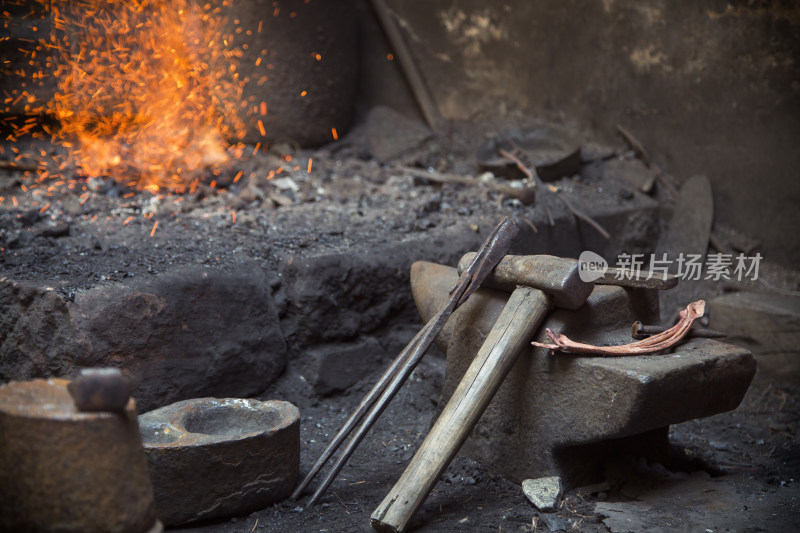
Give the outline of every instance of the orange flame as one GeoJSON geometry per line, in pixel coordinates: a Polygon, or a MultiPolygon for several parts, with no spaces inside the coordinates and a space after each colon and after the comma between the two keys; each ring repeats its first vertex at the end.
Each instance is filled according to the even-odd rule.
{"type": "Polygon", "coordinates": [[[228,139],[243,138],[245,125],[239,115],[244,106],[243,83],[237,72],[237,63],[242,51],[234,46],[234,36],[225,33],[228,22],[222,11],[233,0],[202,4],[193,0],[38,0],[50,9],[56,27],[47,45],[56,49],[60,59],[52,73],[58,81],[58,91],[53,101],[46,104],[46,110],[58,119],[59,128],[53,132],[54,139],[70,149],[70,162],[89,176],[111,175],[120,182],[134,181],[139,189],[186,190],[198,175],[209,172],[218,173],[230,160],[228,139]]]}

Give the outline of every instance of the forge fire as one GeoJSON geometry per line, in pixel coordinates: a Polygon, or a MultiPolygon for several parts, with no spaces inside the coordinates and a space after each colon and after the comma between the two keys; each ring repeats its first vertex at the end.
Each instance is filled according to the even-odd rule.
{"type": "Polygon", "coordinates": [[[797,162],[800,10],[780,2],[702,2],[685,6],[647,0],[509,2],[369,0],[137,0],[0,0],[0,472],[0,530],[78,532],[441,531],[788,531],[800,520],[797,360],[800,287],[796,238],[797,162]]]}
{"type": "MultiPolygon", "coordinates": [[[[222,13],[230,1],[213,7],[180,0],[148,2],[108,2],[94,0],[77,2],[44,2],[32,9],[47,9],[53,22],[50,33],[20,52],[30,59],[17,73],[22,85],[5,98],[7,112],[23,102],[25,113],[53,116],[55,124],[37,133],[50,135],[53,142],[66,148],[65,161],[36,162],[42,176],[56,176],[68,166],[89,177],[113,175],[139,189],[187,190],[204,173],[219,173],[244,145],[228,143],[244,137],[244,119],[255,111],[266,115],[266,103],[250,103],[243,97],[243,86],[251,80],[240,77],[236,70],[244,48],[236,43],[239,33],[259,31],[257,25],[245,26],[240,20],[228,21],[222,13]],[[54,85],[55,91],[50,100],[40,100],[32,91],[37,82],[54,85]]],[[[12,121],[14,137],[24,136],[35,126],[32,121],[12,121]]],[[[47,30],[32,26],[34,33],[43,33],[47,30]]],[[[25,165],[24,156],[15,159],[25,165]]]]}

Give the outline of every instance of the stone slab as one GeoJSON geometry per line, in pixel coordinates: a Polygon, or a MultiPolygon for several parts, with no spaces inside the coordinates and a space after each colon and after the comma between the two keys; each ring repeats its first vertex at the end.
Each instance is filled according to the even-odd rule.
{"type": "Polygon", "coordinates": [[[657,179],[657,173],[654,169],[647,166],[638,159],[631,161],[624,161],[619,158],[614,158],[600,164],[604,167],[603,172],[611,175],[627,183],[632,187],[644,193],[651,194],[657,179]]]}
{"type": "Polygon", "coordinates": [[[404,153],[418,147],[433,134],[424,124],[413,120],[384,106],[377,106],[368,113],[363,126],[366,143],[371,154],[379,161],[383,163],[399,158],[404,153]]]}

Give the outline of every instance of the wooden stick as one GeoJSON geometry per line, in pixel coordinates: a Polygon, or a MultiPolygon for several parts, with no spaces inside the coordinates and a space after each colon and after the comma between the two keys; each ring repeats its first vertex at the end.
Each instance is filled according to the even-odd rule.
{"type": "Polygon", "coordinates": [[[395,533],[404,531],[413,514],[423,502],[464,442],[516,360],[522,348],[531,338],[545,317],[551,306],[551,300],[543,291],[529,287],[518,287],[512,294],[484,343],[425,440],[396,484],[371,516],[371,525],[378,531],[395,533]]]}
{"type": "Polygon", "coordinates": [[[435,130],[442,119],[437,107],[429,92],[422,76],[404,39],[390,13],[384,0],[371,0],[372,6],[391,46],[398,59],[404,74],[409,84],[413,94],[428,125],[435,130]]]}
{"type": "MultiPolygon", "coordinates": [[[[528,177],[532,179],[536,182],[537,187],[552,194],[558,198],[576,218],[583,220],[590,225],[607,240],[610,240],[610,234],[596,221],[591,217],[574,207],[570,201],[557,192],[545,187],[543,183],[534,170],[529,169],[522,160],[514,154],[501,148],[499,154],[514,162],[521,171],[528,177]]],[[[551,226],[555,225],[548,209],[547,214],[551,226]]]]}
{"type": "Polygon", "coordinates": [[[31,163],[24,163],[13,161],[4,160],[0,160],[0,170],[14,170],[23,172],[28,171],[35,171],[41,167],[31,163]]]}
{"type": "Polygon", "coordinates": [[[617,123],[616,129],[619,133],[634,152],[642,161],[647,167],[651,166],[650,156],[641,143],[634,135],[617,123]]]}
{"type": "Polygon", "coordinates": [[[582,220],[590,225],[607,240],[610,240],[610,234],[596,221],[592,218],[576,208],[563,196],[556,192],[552,193],[560,200],[562,201],[575,217],[582,220]]]}

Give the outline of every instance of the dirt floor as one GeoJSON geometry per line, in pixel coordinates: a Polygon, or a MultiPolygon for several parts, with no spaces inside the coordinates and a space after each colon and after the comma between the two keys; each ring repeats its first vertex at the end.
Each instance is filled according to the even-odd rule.
{"type": "MultiPolygon", "coordinates": [[[[585,532],[686,531],[780,532],[793,530],[800,518],[800,450],[796,433],[800,416],[799,388],[795,384],[757,375],[744,401],[736,411],[673,426],[669,435],[676,456],[670,468],[625,455],[607,463],[605,482],[567,492],[555,513],[540,513],[525,499],[520,486],[495,475],[467,458],[457,456],[414,519],[413,531],[425,532],[464,531],[579,531],[585,532]]],[[[370,531],[369,516],[390,489],[425,436],[433,419],[444,367],[442,358],[429,354],[316,506],[305,506],[309,493],[296,502],[286,501],[251,515],[176,531],[203,533],[228,533],[254,531],[289,531],[318,532],[370,531]]],[[[290,400],[301,408],[301,475],[307,471],[373,381],[368,379],[345,395],[317,398],[298,375],[286,375],[260,398],[290,400]]]]}
{"type": "MultiPolygon", "coordinates": [[[[565,206],[558,199],[539,190],[536,205],[528,205],[480,184],[437,183],[418,175],[433,170],[442,175],[478,175],[475,151],[498,130],[490,124],[453,124],[446,135],[433,136],[416,126],[398,127],[393,142],[377,146],[367,125],[348,139],[313,151],[275,145],[269,153],[243,157],[235,167],[215,177],[218,189],[202,183],[187,195],[156,195],[132,189],[107,177],[70,176],[40,180],[12,169],[0,174],[0,276],[49,285],[69,303],[77,293],[95,286],[154,276],[189,263],[222,270],[247,256],[268,268],[291,254],[368,249],[399,239],[461,224],[483,233],[505,214],[513,215],[521,226],[535,225],[542,245],[560,246],[547,225],[548,213],[564,221],[565,206]]],[[[758,375],[737,411],[673,426],[670,435],[676,458],[668,465],[649,464],[634,457],[621,457],[606,466],[606,482],[566,492],[557,513],[540,513],[526,501],[519,486],[460,456],[454,461],[414,520],[414,531],[790,531],[800,521],[800,455],[797,432],[800,410],[799,387],[784,375],[758,375]]],[[[388,492],[426,434],[434,416],[444,372],[442,355],[429,354],[317,506],[308,508],[304,500],[285,501],[250,515],[178,530],[210,533],[258,531],[370,531],[369,515],[388,492]]],[[[638,164],[626,146],[602,147],[585,143],[580,173],[552,184],[576,204],[599,218],[623,205],[646,205],[649,218],[674,197],[669,179],[662,176],[649,196],[636,183],[597,170],[613,159],[638,164]]],[[[258,397],[292,401],[301,410],[301,474],[305,473],[376,377],[374,372],[343,392],[322,397],[291,362],[282,376],[258,397]]],[[[582,248],[588,242],[605,242],[609,249],[647,252],[658,232],[659,220],[641,220],[639,224],[618,223],[610,243],[598,238],[596,230],[567,216],[575,228],[563,233],[581,236],[570,244],[582,248]]],[[[13,146],[50,158],[62,149],[38,141],[20,141],[13,146]]],[[[20,159],[19,164],[35,164],[42,156],[20,159]]],[[[10,159],[10,144],[6,144],[3,158],[10,159]]],[[[654,176],[643,170],[644,182],[654,176]]]]}

